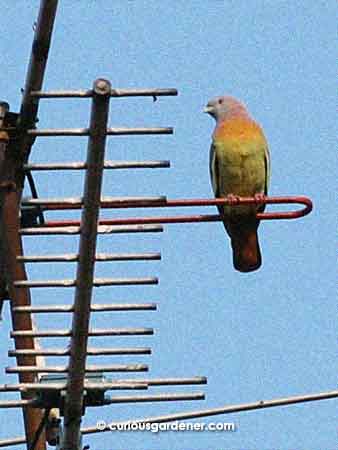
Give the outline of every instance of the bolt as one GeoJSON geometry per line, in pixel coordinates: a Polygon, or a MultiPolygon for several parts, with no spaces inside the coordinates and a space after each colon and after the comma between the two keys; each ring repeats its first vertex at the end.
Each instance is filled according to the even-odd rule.
{"type": "Polygon", "coordinates": [[[104,79],[97,79],[94,83],[94,92],[97,94],[103,95],[107,95],[110,94],[111,90],[111,85],[109,81],[104,79]]]}

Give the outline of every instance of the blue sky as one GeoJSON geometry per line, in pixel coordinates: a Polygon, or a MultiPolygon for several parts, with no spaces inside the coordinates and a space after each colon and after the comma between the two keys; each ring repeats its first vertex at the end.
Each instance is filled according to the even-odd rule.
{"type": "MultiPolygon", "coordinates": [[[[155,104],[149,99],[111,99],[110,126],[174,126],[175,136],[111,137],[108,141],[106,159],[171,159],[171,169],[105,173],[104,194],[112,196],[165,195],[169,198],[212,197],[208,168],[210,137],[215,123],[201,111],[211,97],[228,93],[244,101],[252,114],[263,127],[269,143],[272,162],[271,195],[308,195],[314,202],[313,214],[301,220],[264,222],[259,230],[263,261],[262,269],[250,274],[241,274],[233,270],[228,239],[221,223],[169,225],[162,234],[101,237],[98,246],[101,251],[162,251],[162,262],[111,263],[97,266],[97,276],[160,276],[160,286],[102,289],[95,291],[95,301],[157,301],[158,312],[97,314],[92,323],[94,327],[154,326],[154,337],[120,338],[90,342],[110,346],[153,346],[153,356],[115,358],[109,362],[144,362],[150,365],[149,377],[206,375],[208,379],[205,401],[197,402],[114,406],[89,410],[83,425],[94,425],[97,419],[120,420],[336,389],[336,268],[334,190],[336,186],[334,150],[335,113],[333,36],[336,16],[333,2],[276,0],[226,1],[114,1],[82,1],[60,2],[44,85],[45,89],[88,89],[96,77],[107,77],[114,87],[177,87],[179,97],[161,98],[155,104]]],[[[83,438],[92,448],[150,450],[269,450],[283,449],[332,450],[336,447],[336,400],[215,417],[210,422],[234,422],[238,430],[233,433],[128,433],[92,435],[83,438]]],[[[16,1],[2,3],[0,51],[3,67],[0,77],[1,98],[9,102],[13,111],[18,110],[33,36],[32,26],[37,14],[39,1],[16,1]]],[[[39,108],[40,127],[84,127],[88,124],[90,105],[88,100],[44,100],[39,108]]],[[[35,162],[84,160],[86,152],[86,138],[40,138],[35,144],[31,157],[35,162]]],[[[83,174],[69,172],[52,175],[36,174],[36,183],[42,197],[78,196],[82,193],[83,174]]],[[[77,251],[77,240],[69,237],[37,238],[25,238],[25,251],[30,254],[77,251]]],[[[31,279],[73,277],[75,265],[29,266],[31,279]]],[[[0,433],[0,439],[23,434],[20,411],[0,411],[0,421],[9,424],[0,433]]],[[[33,303],[70,303],[73,297],[73,289],[54,291],[36,290],[33,294],[33,303]]],[[[11,346],[9,310],[6,304],[0,329],[0,351],[3,356],[11,346]]],[[[39,315],[39,328],[63,328],[70,326],[70,317],[39,315]]],[[[106,217],[118,217],[128,214],[152,214],[160,211],[122,211],[104,212],[106,217]]],[[[78,216],[59,212],[46,215],[50,219],[78,216]]],[[[48,347],[67,344],[60,339],[44,343],[48,347]]],[[[16,381],[16,376],[5,376],[2,370],[0,382],[16,381]]],[[[2,366],[15,364],[4,356],[2,366]]],[[[201,389],[193,387],[182,389],[187,392],[201,389]]],[[[181,390],[162,387],[163,392],[181,390]]],[[[50,364],[62,363],[51,357],[50,364]]],[[[1,398],[16,398],[12,394],[1,398]]]]}

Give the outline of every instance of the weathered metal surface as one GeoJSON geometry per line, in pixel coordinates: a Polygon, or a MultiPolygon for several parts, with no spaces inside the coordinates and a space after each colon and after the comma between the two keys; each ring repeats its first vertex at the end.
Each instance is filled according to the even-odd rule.
{"type": "MultiPolygon", "coordinates": [[[[145,277],[143,278],[95,278],[93,281],[92,286],[96,287],[109,286],[138,285],[151,285],[158,284],[158,279],[155,277],[145,277]]],[[[79,281],[78,277],[75,279],[53,280],[19,280],[14,282],[15,288],[33,288],[56,287],[74,287],[78,285],[79,281]]]]}
{"type": "MultiPolygon", "coordinates": [[[[109,425],[114,426],[124,423],[158,423],[171,422],[179,420],[185,420],[205,417],[209,417],[217,415],[228,414],[246,411],[262,409],[279,406],[284,406],[294,404],[338,398],[338,390],[326,392],[315,394],[311,394],[281,398],[270,400],[261,400],[256,402],[234,405],[227,405],[222,407],[177,413],[154,417],[128,419],[128,421],[112,422],[109,425]]],[[[110,431],[109,426],[102,430],[98,430],[96,426],[92,427],[84,428],[80,431],[84,434],[89,434],[107,431],[110,431]]]]}
{"type": "MultiPolygon", "coordinates": [[[[94,256],[96,261],[102,261],[106,262],[113,261],[136,261],[157,260],[161,259],[161,253],[116,253],[112,254],[106,253],[98,253],[94,256]]],[[[77,262],[79,258],[79,255],[75,253],[70,254],[30,255],[18,256],[16,260],[23,262],[37,263],[46,262],[77,262]]]]}
{"type": "MultiPolygon", "coordinates": [[[[17,127],[17,132],[11,139],[5,158],[0,157],[0,182],[9,182],[16,186],[16,192],[7,192],[0,201],[2,210],[1,225],[1,235],[3,239],[1,246],[7,257],[4,263],[9,283],[9,292],[12,306],[30,305],[29,290],[17,290],[13,288],[12,280],[27,278],[23,264],[16,261],[16,256],[22,253],[21,241],[18,232],[18,208],[21,198],[24,180],[23,164],[27,161],[30,150],[35,138],[27,135],[26,130],[35,126],[38,111],[39,99],[33,99],[30,95],[31,90],[41,90],[50,46],[57,6],[57,0],[41,0],[38,18],[36,24],[33,42],[17,127]]],[[[42,419],[41,411],[23,408],[24,422],[27,443],[33,442],[35,433],[42,419]]],[[[13,329],[29,330],[33,327],[29,314],[17,316],[12,312],[13,329]]],[[[17,349],[26,348],[34,348],[34,341],[30,338],[15,339],[17,349]]],[[[18,361],[19,365],[35,364],[35,357],[29,356],[19,356],[18,361]]],[[[46,450],[44,432],[36,444],[35,450],[46,450]]],[[[19,378],[21,382],[33,381],[33,374],[20,374],[19,378]]],[[[27,393],[22,393],[22,398],[26,397],[27,393]]]]}
{"type": "MultiPolygon", "coordinates": [[[[104,170],[133,169],[156,168],[166,168],[170,167],[170,162],[166,160],[164,161],[112,161],[106,160],[104,163],[104,170]]],[[[84,162],[60,162],[56,163],[35,163],[23,165],[25,170],[36,171],[47,171],[70,170],[84,170],[87,168],[87,164],[84,162]]]]}
{"type": "MultiPolygon", "coordinates": [[[[162,225],[158,225],[131,225],[121,226],[99,225],[97,229],[97,234],[111,234],[134,233],[140,233],[163,232],[163,229],[162,225]]],[[[75,226],[55,227],[49,227],[45,226],[41,227],[23,228],[19,230],[20,235],[25,236],[50,235],[75,235],[80,234],[80,225],[75,226]]],[[[79,221],[76,222],[79,224],[79,221]]]]}
{"type": "MultiPolygon", "coordinates": [[[[91,312],[124,311],[139,311],[156,310],[156,303],[148,303],[146,304],[91,304],[90,310],[91,312]]],[[[66,313],[74,311],[74,305],[49,305],[45,306],[41,305],[35,305],[37,306],[23,307],[18,307],[13,309],[17,313],[25,313],[29,312],[34,313],[66,313]]]]}
{"type": "MultiPolygon", "coordinates": [[[[120,205],[125,206],[135,205],[137,206],[162,205],[166,204],[166,196],[156,196],[154,197],[104,197],[100,198],[100,207],[105,208],[116,207],[120,205]]],[[[37,199],[24,199],[21,204],[24,206],[32,206],[37,205],[42,206],[45,210],[62,209],[79,209],[83,207],[84,203],[84,198],[76,197],[72,197],[68,198],[53,198],[45,199],[41,198],[37,199]]]]}
{"type": "MultiPolygon", "coordinates": [[[[116,364],[114,365],[86,365],[83,370],[84,376],[86,372],[90,373],[91,372],[144,372],[148,371],[148,366],[144,364],[119,364],[121,365],[116,364]]],[[[66,366],[15,366],[13,367],[6,367],[6,373],[46,373],[69,373],[70,369],[66,366]]]]}
{"type": "MultiPolygon", "coordinates": [[[[170,127],[147,127],[149,128],[141,127],[133,128],[117,127],[112,128],[107,128],[106,133],[107,136],[139,135],[154,135],[173,134],[173,129],[170,127]]],[[[31,129],[27,130],[27,135],[33,137],[39,137],[72,136],[90,136],[90,128],[81,128],[65,129],[31,129]]]]}
{"type": "MultiPolygon", "coordinates": [[[[191,378],[183,377],[178,377],[174,378],[159,378],[149,379],[137,380],[147,383],[150,386],[159,386],[180,385],[193,385],[206,384],[207,382],[207,378],[205,377],[189,377],[191,378]]],[[[130,379],[131,380],[124,380],[129,383],[130,382],[132,383],[138,381],[134,380],[130,379]]],[[[123,380],[118,380],[121,381],[123,380]]]]}
{"type": "MultiPolygon", "coordinates": [[[[141,89],[111,89],[110,97],[124,97],[147,96],[155,97],[164,96],[177,96],[178,93],[176,89],[172,88],[167,88],[163,89],[159,88],[145,88],[141,89]]],[[[36,91],[31,92],[31,96],[37,98],[88,98],[93,96],[93,90],[70,90],[48,91],[44,91],[46,92],[36,90],[36,91]]]]}
{"type": "MultiPolygon", "coordinates": [[[[168,200],[164,197],[157,199],[136,198],[106,199],[102,199],[101,208],[117,208],[172,207],[217,206],[231,203],[234,208],[239,205],[246,204],[300,204],[306,206],[300,210],[283,212],[271,212],[257,213],[256,217],[261,220],[282,219],[294,219],[302,217],[310,213],[313,207],[312,201],[308,197],[302,196],[281,196],[277,197],[266,197],[259,202],[253,197],[238,197],[236,201],[230,201],[226,198],[204,199],[184,199],[168,200]]],[[[107,220],[104,223],[111,224],[130,224],[137,223],[141,224],[160,223],[199,222],[220,220],[219,215],[189,215],[191,216],[165,217],[155,217],[153,218],[145,217],[125,219],[107,220]]],[[[30,200],[24,204],[38,204],[47,210],[81,209],[81,199],[68,199],[30,200]]],[[[75,224],[79,222],[75,221],[70,223],[75,224]]]]}
{"type": "Polygon", "coordinates": [[[150,395],[126,396],[115,396],[107,399],[105,403],[107,404],[126,403],[141,403],[145,402],[178,401],[203,400],[205,399],[204,393],[198,392],[196,393],[166,393],[150,395]]]}
{"type": "MultiPolygon", "coordinates": [[[[152,335],[154,332],[152,328],[112,328],[108,329],[89,329],[88,336],[123,336],[146,335],[152,335]]],[[[72,330],[64,329],[66,330],[36,330],[29,330],[11,331],[10,336],[14,338],[17,337],[70,337],[72,334],[72,330]]]]}
{"type": "MultiPolygon", "coordinates": [[[[21,391],[19,392],[32,391],[59,391],[67,389],[67,383],[18,383],[16,384],[4,384],[0,385],[0,392],[14,392],[21,391]]],[[[142,382],[128,383],[105,382],[99,383],[89,382],[85,380],[84,385],[85,389],[106,390],[148,390],[148,385],[142,382]]]]}
{"type": "MultiPolygon", "coordinates": [[[[151,349],[147,347],[145,348],[135,347],[137,348],[87,348],[87,355],[95,356],[110,355],[128,355],[143,354],[141,355],[151,354],[151,349]]],[[[21,355],[50,356],[70,356],[70,348],[63,349],[57,348],[49,348],[47,349],[39,349],[35,350],[31,349],[13,350],[8,350],[8,355],[9,357],[21,355]]]]}

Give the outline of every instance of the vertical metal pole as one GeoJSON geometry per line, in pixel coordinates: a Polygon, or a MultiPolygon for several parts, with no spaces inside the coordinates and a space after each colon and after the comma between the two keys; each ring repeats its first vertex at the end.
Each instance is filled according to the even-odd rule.
{"type": "MultiPolygon", "coordinates": [[[[1,234],[0,236],[0,318],[1,316],[3,301],[8,297],[7,288],[7,283],[5,271],[4,251],[2,242],[1,241],[1,234]]],[[[8,133],[4,131],[0,131],[0,180],[4,183],[6,175],[5,170],[5,165],[6,151],[8,146],[9,138],[8,133]]],[[[4,127],[4,121],[6,113],[9,111],[9,104],[6,102],[0,102],[0,127],[4,127]]],[[[0,198],[0,220],[2,207],[0,198]]],[[[6,188],[2,184],[2,189],[6,188]]]]}
{"type": "MultiPolygon", "coordinates": [[[[0,287],[8,281],[9,294],[11,301],[11,313],[14,330],[32,330],[32,323],[30,314],[25,314],[21,317],[13,312],[12,308],[18,306],[30,306],[30,294],[29,289],[17,289],[13,288],[13,282],[26,279],[25,267],[23,263],[17,262],[16,257],[22,254],[22,244],[19,232],[19,207],[24,181],[23,164],[27,159],[34,139],[26,134],[26,129],[33,127],[36,121],[38,106],[38,99],[31,97],[30,92],[37,89],[41,89],[48,56],[57,5],[57,0],[41,0],[39,12],[25,85],[24,93],[18,123],[18,135],[9,141],[7,133],[2,131],[0,138],[0,227],[1,245],[0,270],[1,268],[0,287]]],[[[23,408],[25,431],[28,445],[33,441],[35,433],[38,428],[42,418],[41,411],[30,408],[23,408]]],[[[19,349],[34,349],[34,338],[15,338],[15,346],[19,349]]],[[[17,360],[19,365],[36,365],[36,357],[19,356],[17,360]]],[[[44,432],[36,443],[35,450],[46,450],[44,432]]],[[[34,382],[34,374],[25,373],[19,375],[20,382],[34,382]]],[[[2,116],[7,105],[1,104],[2,116]]],[[[29,398],[26,393],[22,393],[22,398],[29,398]]]]}
{"type": "Polygon", "coordinates": [[[43,81],[47,63],[57,8],[58,0],[40,0],[40,5],[38,17],[36,23],[35,31],[25,83],[19,117],[17,123],[17,135],[11,144],[12,149],[16,154],[16,183],[20,198],[21,198],[24,180],[23,164],[27,162],[31,148],[35,139],[26,133],[26,129],[35,128],[39,104],[39,99],[31,96],[31,92],[42,88],[43,81]]]}
{"type": "Polygon", "coordinates": [[[87,155],[87,167],[84,190],[84,203],[81,220],[81,231],[79,249],[79,260],[77,268],[76,284],[69,365],[69,371],[65,409],[63,450],[75,450],[79,449],[81,417],[83,412],[84,396],[84,383],[91,299],[93,285],[97,232],[98,220],[100,205],[105,146],[111,86],[108,80],[99,79],[94,82],[92,106],[90,124],[90,134],[87,155]]]}
{"type": "MultiPolygon", "coordinates": [[[[32,330],[32,322],[30,313],[24,314],[22,317],[14,312],[13,308],[20,306],[29,306],[31,302],[29,289],[15,289],[13,285],[15,281],[26,279],[26,275],[24,263],[16,261],[17,256],[22,254],[22,245],[21,238],[19,234],[19,210],[20,194],[17,192],[15,182],[15,164],[13,155],[9,154],[8,150],[9,138],[7,133],[4,131],[0,133],[0,239],[0,288],[6,290],[8,286],[11,309],[11,313],[13,330],[32,330]]],[[[38,428],[42,418],[41,411],[23,407],[25,431],[28,444],[33,441],[35,433],[38,428]]],[[[17,337],[15,340],[15,349],[34,349],[34,338],[30,337],[17,337]]],[[[35,356],[18,356],[17,361],[19,366],[28,365],[36,365],[36,360],[35,356]]],[[[19,375],[19,380],[23,383],[36,381],[34,373],[23,373],[19,375]]],[[[10,107],[5,103],[0,103],[0,126],[3,125],[4,116],[10,107]]],[[[36,450],[45,450],[45,441],[43,432],[36,445],[36,450]]],[[[23,392],[21,395],[22,399],[28,399],[32,397],[23,392]]]]}
{"type": "Polygon", "coordinates": [[[41,0],[38,18],[37,20],[28,69],[25,84],[19,122],[20,127],[26,128],[34,126],[38,109],[38,99],[30,95],[32,91],[41,89],[47,62],[50,45],[57,7],[58,0],[41,0]]]}

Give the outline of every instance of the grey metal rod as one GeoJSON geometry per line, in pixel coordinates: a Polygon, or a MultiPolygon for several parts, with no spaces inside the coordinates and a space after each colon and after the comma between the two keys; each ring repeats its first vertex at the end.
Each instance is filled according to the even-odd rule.
{"type": "MultiPolygon", "coordinates": [[[[272,400],[260,401],[251,403],[225,406],[220,408],[206,409],[181,413],[171,414],[164,416],[130,419],[128,421],[114,422],[111,425],[119,425],[123,423],[157,423],[170,422],[180,420],[185,420],[224,414],[253,410],[262,409],[271,407],[292,405],[293,404],[331,399],[338,397],[338,390],[334,391],[326,392],[315,394],[310,394],[276,399],[272,400]]],[[[3,447],[25,443],[25,438],[14,438],[0,441],[0,447],[3,447]]],[[[97,426],[81,428],[82,434],[91,434],[101,432],[110,431],[108,426],[105,430],[98,430],[97,426]]]]}
{"type": "Polygon", "coordinates": [[[135,403],[150,402],[173,401],[201,400],[205,399],[204,393],[198,392],[196,393],[170,393],[150,395],[126,396],[116,396],[106,399],[105,404],[125,403],[135,403]]]}
{"type": "MultiPolygon", "coordinates": [[[[134,169],[157,168],[170,168],[170,161],[166,160],[160,161],[116,161],[106,160],[104,164],[104,170],[125,169],[134,169]]],[[[24,169],[32,171],[69,170],[83,170],[87,168],[87,164],[84,162],[63,162],[59,163],[32,163],[24,165],[24,169]]]]}
{"type": "Polygon", "coordinates": [[[16,400],[0,401],[0,408],[20,408],[33,405],[37,402],[36,401],[32,399],[28,399],[30,400],[16,400]]]}
{"type": "MultiPolygon", "coordinates": [[[[100,253],[95,254],[95,261],[101,262],[120,261],[138,261],[157,260],[161,259],[161,253],[116,253],[112,254],[100,253]]],[[[63,254],[41,255],[26,255],[17,257],[17,261],[24,262],[36,263],[49,262],[77,262],[79,258],[79,255],[75,253],[69,254],[63,254]]]]}
{"type": "MultiPolygon", "coordinates": [[[[176,96],[178,93],[176,89],[170,88],[161,89],[157,88],[144,88],[142,89],[111,89],[110,97],[124,97],[147,96],[155,97],[164,96],[176,96]]],[[[93,96],[93,90],[70,90],[48,91],[44,91],[37,90],[31,92],[31,96],[37,98],[87,98],[93,96]]]]}
{"type": "Polygon", "coordinates": [[[25,437],[21,437],[17,438],[1,440],[0,443],[0,448],[6,448],[10,446],[14,446],[24,444],[28,443],[27,442],[25,437]]]}
{"type": "MultiPolygon", "coordinates": [[[[151,349],[147,347],[145,348],[138,347],[134,348],[87,348],[87,355],[95,356],[110,355],[136,355],[134,354],[142,355],[151,354],[151,349]]],[[[47,349],[30,349],[8,350],[8,356],[11,357],[22,355],[49,356],[70,356],[70,349],[68,348],[64,349],[56,348],[53,349],[49,348],[47,349]]]]}
{"type": "MultiPolygon", "coordinates": [[[[93,372],[144,372],[148,371],[148,366],[144,364],[127,364],[125,365],[109,365],[105,366],[95,365],[88,365],[84,367],[83,372],[83,378],[86,372],[88,373],[93,372]]],[[[15,366],[11,367],[6,367],[5,372],[8,373],[21,373],[25,372],[38,373],[69,373],[70,369],[66,366],[15,366]]]]}
{"type": "MultiPolygon", "coordinates": [[[[116,225],[99,225],[97,229],[97,234],[112,234],[135,233],[144,233],[159,232],[163,232],[163,225],[123,225],[122,226],[116,225]]],[[[81,230],[79,226],[66,226],[64,227],[43,227],[21,228],[19,231],[20,235],[25,236],[50,235],[75,235],[80,234],[81,230]]]]}
{"type": "MultiPolygon", "coordinates": [[[[137,381],[141,381],[144,382],[150,386],[159,386],[182,385],[197,385],[206,384],[207,382],[207,378],[205,377],[191,377],[189,378],[168,378],[148,379],[144,379],[140,380],[132,379],[124,380],[124,381],[129,383],[133,383],[137,381]]],[[[116,380],[114,381],[122,382],[122,380],[116,380]]]]}
{"type": "MultiPolygon", "coordinates": [[[[131,364],[119,365],[87,365],[85,368],[84,373],[101,372],[147,372],[149,369],[147,365],[143,364],[131,364]]],[[[14,367],[6,367],[5,371],[8,373],[33,372],[34,373],[44,372],[49,373],[64,373],[69,372],[68,366],[16,366],[14,367]]]]}
{"type": "MultiPolygon", "coordinates": [[[[0,385],[0,392],[14,392],[21,391],[19,392],[36,391],[59,391],[67,389],[67,383],[18,383],[16,384],[4,384],[0,385]]],[[[100,390],[148,390],[148,385],[144,383],[123,383],[107,382],[97,383],[84,381],[84,385],[85,389],[100,390]]]]}
{"type": "MultiPolygon", "coordinates": [[[[204,393],[199,392],[195,393],[171,393],[148,395],[126,396],[115,396],[104,400],[106,405],[122,403],[136,403],[172,401],[181,401],[202,400],[206,399],[204,393]]],[[[0,402],[0,408],[10,408],[26,406],[31,406],[36,405],[36,400],[32,399],[33,400],[23,400],[19,401],[15,400],[11,401],[4,401],[0,402]]],[[[61,373],[61,370],[57,371],[61,373]]],[[[66,373],[66,370],[62,371],[66,373]]]]}
{"type": "MultiPolygon", "coordinates": [[[[125,311],[141,311],[156,310],[156,303],[149,303],[147,304],[92,304],[90,310],[92,312],[111,312],[118,311],[116,312],[125,311]]],[[[36,306],[22,307],[14,307],[13,310],[16,313],[28,313],[26,312],[35,313],[68,313],[74,311],[74,305],[49,305],[45,306],[41,305],[36,306]]]]}
{"type": "MultiPolygon", "coordinates": [[[[91,336],[123,336],[146,335],[153,335],[155,331],[151,328],[113,328],[111,329],[90,329],[88,335],[91,336]]],[[[34,330],[16,331],[12,331],[10,334],[11,337],[51,337],[68,337],[72,335],[72,330],[64,329],[58,329],[56,330],[34,330]]]]}
{"type": "MultiPolygon", "coordinates": [[[[206,384],[206,377],[193,377],[191,378],[155,379],[143,379],[106,381],[101,383],[89,382],[85,380],[85,387],[102,390],[121,389],[125,388],[132,389],[147,388],[148,386],[193,385],[199,385],[206,384]]],[[[0,385],[0,392],[23,390],[61,390],[66,389],[67,383],[48,383],[38,382],[36,383],[1,384],[0,385]]]]}
{"type": "MultiPolygon", "coordinates": [[[[146,278],[95,278],[93,281],[93,286],[97,287],[108,286],[139,285],[151,285],[158,284],[158,279],[155,277],[148,277],[146,278]]],[[[76,279],[52,280],[20,280],[13,283],[16,288],[27,288],[60,287],[73,287],[78,285],[78,278],[76,279]]]]}
{"type": "MultiPolygon", "coordinates": [[[[272,400],[260,401],[250,403],[233,405],[228,405],[223,407],[171,414],[161,416],[135,419],[128,420],[127,422],[138,423],[160,423],[199,418],[203,417],[207,417],[224,414],[234,413],[253,410],[279,406],[283,406],[300,403],[330,399],[338,397],[338,390],[316,394],[310,394],[276,399],[272,400]]],[[[89,427],[81,430],[83,434],[99,433],[98,427],[89,427]]],[[[122,422],[115,422],[114,424],[126,423],[126,421],[122,422]]],[[[101,431],[109,431],[108,427],[101,431]]]]}
{"type": "MultiPolygon", "coordinates": [[[[166,196],[140,197],[108,197],[106,196],[99,199],[99,203],[102,208],[107,207],[108,204],[120,205],[127,204],[138,204],[142,205],[144,203],[164,204],[166,201],[166,196]]],[[[41,198],[35,199],[28,199],[22,200],[21,205],[24,206],[42,206],[46,209],[50,206],[56,205],[69,206],[83,207],[86,198],[76,197],[69,197],[67,198],[53,198],[45,199],[41,198]]]]}
{"type": "MultiPolygon", "coordinates": [[[[137,135],[164,135],[173,134],[173,128],[169,127],[139,127],[135,128],[115,127],[113,128],[107,128],[105,135],[109,136],[137,135]]],[[[68,136],[90,136],[90,128],[81,128],[65,129],[59,128],[61,129],[28,129],[27,132],[28,136],[37,137],[68,136]]]]}

